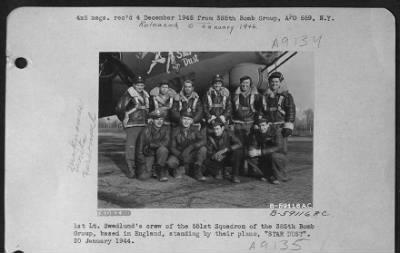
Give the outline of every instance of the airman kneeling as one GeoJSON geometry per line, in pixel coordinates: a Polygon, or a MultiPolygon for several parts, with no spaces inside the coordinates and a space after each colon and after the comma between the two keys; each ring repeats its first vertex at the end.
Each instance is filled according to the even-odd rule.
{"type": "Polygon", "coordinates": [[[282,128],[269,122],[270,121],[263,117],[257,120],[258,129],[253,132],[250,136],[248,151],[249,160],[249,164],[255,167],[262,172],[263,175],[262,180],[268,179],[273,184],[280,184],[281,181],[285,182],[289,180],[286,172],[287,160],[286,156],[284,153],[283,139],[282,132],[282,128]]]}
{"type": "Polygon", "coordinates": [[[205,136],[199,131],[197,127],[193,126],[193,113],[190,111],[181,112],[180,122],[180,126],[174,129],[171,140],[170,150],[171,154],[167,162],[168,166],[172,169],[175,178],[181,178],[184,174],[188,174],[199,181],[205,181],[206,179],[202,174],[204,159],[205,161],[207,153],[205,136]]]}
{"type": "Polygon", "coordinates": [[[146,179],[151,177],[152,175],[157,176],[160,181],[168,181],[168,174],[166,164],[169,152],[168,148],[170,140],[170,136],[168,127],[164,125],[165,112],[159,110],[155,110],[149,115],[152,120],[142,131],[139,135],[136,145],[136,175],[138,179],[146,179]]]}
{"type": "MultiPolygon", "coordinates": [[[[232,176],[231,180],[235,183],[240,183],[239,174],[239,168],[240,168],[243,155],[242,144],[240,140],[228,129],[225,129],[225,123],[220,119],[218,118],[213,121],[213,133],[207,137],[207,154],[208,158],[205,163],[205,165],[210,173],[215,176],[216,179],[222,179],[223,171],[229,162],[232,167],[232,176]]],[[[227,174],[224,172],[225,176],[227,174]]]]}

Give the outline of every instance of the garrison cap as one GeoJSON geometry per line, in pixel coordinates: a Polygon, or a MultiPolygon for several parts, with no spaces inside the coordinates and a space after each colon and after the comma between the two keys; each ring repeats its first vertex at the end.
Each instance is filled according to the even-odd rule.
{"type": "Polygon", "coordinates": [[[279,78],[280,81],[284,80],[283,74],[280,72],[273,72],[268,78],[268,80],[270,80],[274,78],[279,78]]]}
{"type": "Polygon", "coordinates": [[[219,81],[222,82],[224,81],[223,77],[219,74],[217,74],[213,77],[212,82],[213,84],[219,81]]]}
{"type": "Polygon", "coordinates": [[[139,75],[135,77],[134,82],[135,84],[140,83],[145,83],[145,78],[139,75]]]}
{"type": "Polygon", "coordinates": [[[149,114],[150,118],[154,119],[161,118],[165,118],[166,116],[165,112],[158,109],[157,109],[153,111],[149,114]]]}

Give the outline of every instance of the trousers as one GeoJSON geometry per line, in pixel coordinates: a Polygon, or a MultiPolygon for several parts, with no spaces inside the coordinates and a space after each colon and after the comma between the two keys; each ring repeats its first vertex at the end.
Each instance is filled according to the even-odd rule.
{"type": "Polygon", "coordinates": [[[285,181],[288,179],[286,170],[287,162],[287,158],[285,154],[279,153],[271,153],[273,154],[269,154],[255,158],[249,158],[249,163],[253,166],[254,166],[262,172],[264,176],[265,177],[270,180],[275,180],[275,179],[283,181],[285,181]]]}
{"type": "Polygon", "coordinates": [[[151,173],[154,165],[158,166],[158,167],[162,168],[165,166],[168,156],[169,151],[166,147],[162,146],[158,148],[157,149],[154,156],[146,156],[145,159],[144,163],[141,163],[137,164],[136,170],[136,174],[137,178],[142,179],[146,179],[151,177],[151,173]]]}
{"type": "Polygon", "coordinates": [[[232,172],[233,176],[238,176],[239,174],[239,170],[242,163],[243,151],[242,149],[237,149],[225,154],[227,155],[225,157],[223,160],[219,161],[209,158],[208,157],[205,161],[205,170],[214,176],[215,176],[221,171],[222,171],[225,166],[230,165],[232,166],[232,172]]]}
{"type": "Polygon", "coordinates": [[[126,134],[125,153],[125,158],[129,169],[133,169],[135,166],[135,149],[137,137],[144,127],[142,126],[134,126],[125,129],[126,134]]]}
{"type": "Polygon", "coordinates": [[[190,153],[188,157],[184,157],[182,161],[177,157],[173,155],[172,155],[168,158],[167,163],[168,167],[172,169],[176,168],[180,165],[192,164],[193,163],[199,165],[203,165],[204,162],[206,158],[207,152],[207,148],[203,146],[197,149],[195,149],[190,153]]]}

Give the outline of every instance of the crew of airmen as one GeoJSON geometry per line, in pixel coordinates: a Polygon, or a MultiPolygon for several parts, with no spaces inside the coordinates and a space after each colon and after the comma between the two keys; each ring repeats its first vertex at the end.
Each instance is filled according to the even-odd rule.
{"type": "Polygon", "coordinates": [[[169,81],[161,81],[158,87],[151,90],[149,95],[145,90],[145,81],[143,77],[137,75],[132,86],[127,91],[119,102],[125,110],[121,117],[126,134],[126,146],[125,153],[127,165],[126,175],[131,178],[145,179],[154,177],[163,182],[168,181],[169,176],[179,179],[188,175],[201,182],[207,181],[205,176],[210,175],[218,179],[228,178],[234,183],[240,183],[239,175],[249,175],[255,172],[262,181],[268,181],[273,184],[278,184],[289,180],[286,170],[288,138],[292,133],[295,119],[295,106],[293,98],[285,85],[281,85],[284,78],[280,72],[275,72],[268,76],[269,87],[262,95],[253,84],[250,76],[241,76],[239,86],[232,94],[224,85],[224,78],[220,75],[214,75],[210,87],[202,99],[198,95],[191,80],[185,80],[182,89],[178,92],[169,87],[169,81]]]}

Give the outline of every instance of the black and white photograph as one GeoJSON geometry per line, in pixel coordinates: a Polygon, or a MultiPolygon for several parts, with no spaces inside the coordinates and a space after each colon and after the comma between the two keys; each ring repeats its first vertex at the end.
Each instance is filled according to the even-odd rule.
{"type": "Polygon", "coordinates": [[[395,230],[396,156],[395,152],[396,28],[394,15],[385,8],[300,8],[232,7],[223,4],[219,7],[116,6],[112,7],[26,7],[14,9],[7,18],[5,121],[5,232],[6,252],[150,252],[215,252],[228,253],[289,252],[394,252],[395,230]]]}
{"type": "Polygon", "coordinates": [[[98,208],[266,208],[299,206],[311,208],[313,201],[314,64],[312,52],[290,51],[206,52],[161,51],[157,52],[99,52],[98,186],[98,208]]]}

